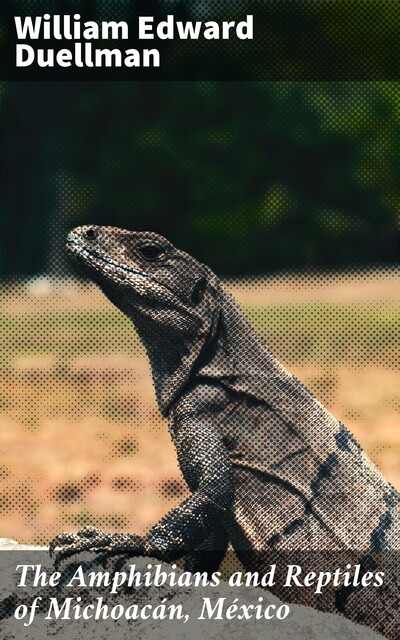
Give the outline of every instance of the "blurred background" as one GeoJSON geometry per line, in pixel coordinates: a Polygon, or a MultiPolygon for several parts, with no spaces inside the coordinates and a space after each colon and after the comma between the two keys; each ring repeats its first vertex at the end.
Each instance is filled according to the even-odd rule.
{"type": "Polygon", "coordinates": [[[400,489],[399,371],[400,317],[398,254],[400,206],[400,87],[397,83],[169,82],[24,82],[1,84],[0,295],[0,536],[45,543],[56,532],[89,524],[141,533],[186,494],[164,419],[159,416],[145,354],[130,323],[92,285],[76,279],[69,270],[64,251],[65,234],[73,226],[90,223],[157,231],[213,268],[225,281],[281,361],[306,384],[353,433],[392,483],[400,489]]]}
{"type": "Polygon", "coordinates": [[[0,271],[3,276],[29,276],[43,272],[50,273],[59,266],[65,230],[80,223],[93,222],[158,231],[202,259],[221,274],[239,276],[295,267],[332,267],[392,264],[398,260],[400,193],[400,86],[394,83],[305,83],[85,82],[22,82],[2,84],[1,103],[2,142],[1,150],[0,271]]]}

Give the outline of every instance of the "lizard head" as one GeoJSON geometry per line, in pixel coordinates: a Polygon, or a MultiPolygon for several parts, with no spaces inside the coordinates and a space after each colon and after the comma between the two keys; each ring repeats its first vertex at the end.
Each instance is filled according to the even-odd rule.
{"type": "Polygon", "coordinates": [[[167,400],[163,396],[168,395],[179,383],[183,384],[201,353],[214,334],[219,315],[219,301],[220,282],[212,271],[186,253],[176,248],[162,236],[152,232],[129,231],[107,226],[83,226],[70,231],[67,241],[67,249],[79,269],[96,282],[111,301],[122,311],[131,318],[147,350],[152,367],[153,377],[160,405],[164,413],[167,400]],[[166,386],[171,390],[167,395],[166,386]]]}
{"type": "Polygon", "coordinates": [[[161,326],[170,325],[177,331],[187,329],[193,333],[194,325],[202,325],[212,310],[213,295],[218,280],[211,270],[184,252],[175,248],[170,242],[160,235],[152,232],[128,231],[112,227],[90,226],[83,226],[70,231],[67,240],[67,250],[73,257],[79,269],[87,274],[97,283],[119,308],[136,319],[141,314],[151,318],[161,326]]]}

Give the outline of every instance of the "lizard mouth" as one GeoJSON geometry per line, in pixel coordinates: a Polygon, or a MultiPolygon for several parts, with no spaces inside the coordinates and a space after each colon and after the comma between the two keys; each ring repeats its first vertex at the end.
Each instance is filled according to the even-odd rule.
{"type": "MultiPolygon", "coordinates": [[[[102,280],[109,281],[121,285],[131,285],[133,289],[139,296],[150,295],[159,300],[176,306],[178,301],[186,303],[175,290],[164,283],[157,282],[151,275],[106,256],[94,247],[87,245],[81,238],[72,236],[67,238],[66,248],[78,264],[79,268],[83,270],[94,271],[96,275],[90,276],[97,281],[102,280]]],[[[191,313],[187,307],[186,312],[191,313]]]]}
{"type": "Polygon", "coordinates": [[[125,265],[109,257],[105,256],[95,249],[86,245],[78,240],[74,239],[69,239],[67,242],[67,250],[75,256],[82,259],[85,262],[95,265],[99,263],[112,267],[120,271],[134,275],[139,279],[148,280],[149,276],[143,272],[125,265]]]}

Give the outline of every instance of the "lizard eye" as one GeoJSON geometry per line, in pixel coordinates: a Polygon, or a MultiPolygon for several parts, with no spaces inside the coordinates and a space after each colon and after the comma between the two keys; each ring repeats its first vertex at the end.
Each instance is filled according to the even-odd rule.
{"type": "Polygon", "coordinates": [[[90,240],[92,240],[96,238],[97,236],[97,231],[93,228],[88,228],[85,233],[86,238],[90,240]]]}
{"type": "Polygon", "coordinates": [[[164,257],[165,253],[164,249],[157,245],[147,244],[149,245],[141,245],[138,249],[142,257],[147,261],[156,261],[164,257]]]}

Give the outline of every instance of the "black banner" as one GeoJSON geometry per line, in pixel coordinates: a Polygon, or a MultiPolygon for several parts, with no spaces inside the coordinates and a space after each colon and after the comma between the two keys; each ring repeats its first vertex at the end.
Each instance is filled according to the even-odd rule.
{"type": "Polygon", "coordinates": [[[394,80],[399,77],[400,5],[390,0],[360,2],[352,0],[328,0],[234,1],[209,3],[204,7],[199,3],[179,1],[172,3],[160,1],[113,3],[105,2],[44,0],[40,2],[21,1],[2,2],[0,10],[0,78],[4,80],[195,80],[394,80]],[[20,37],[27,17],[31,20],[36,38],[20,37]],[[113,32],[111,28],[103,32],[101,24],[126,22],[126,29],[113,32]],[[15,17],[20,17],[18,38],[15,17]],[[99,25],[98,39],[93,22],[99,25]]]}

